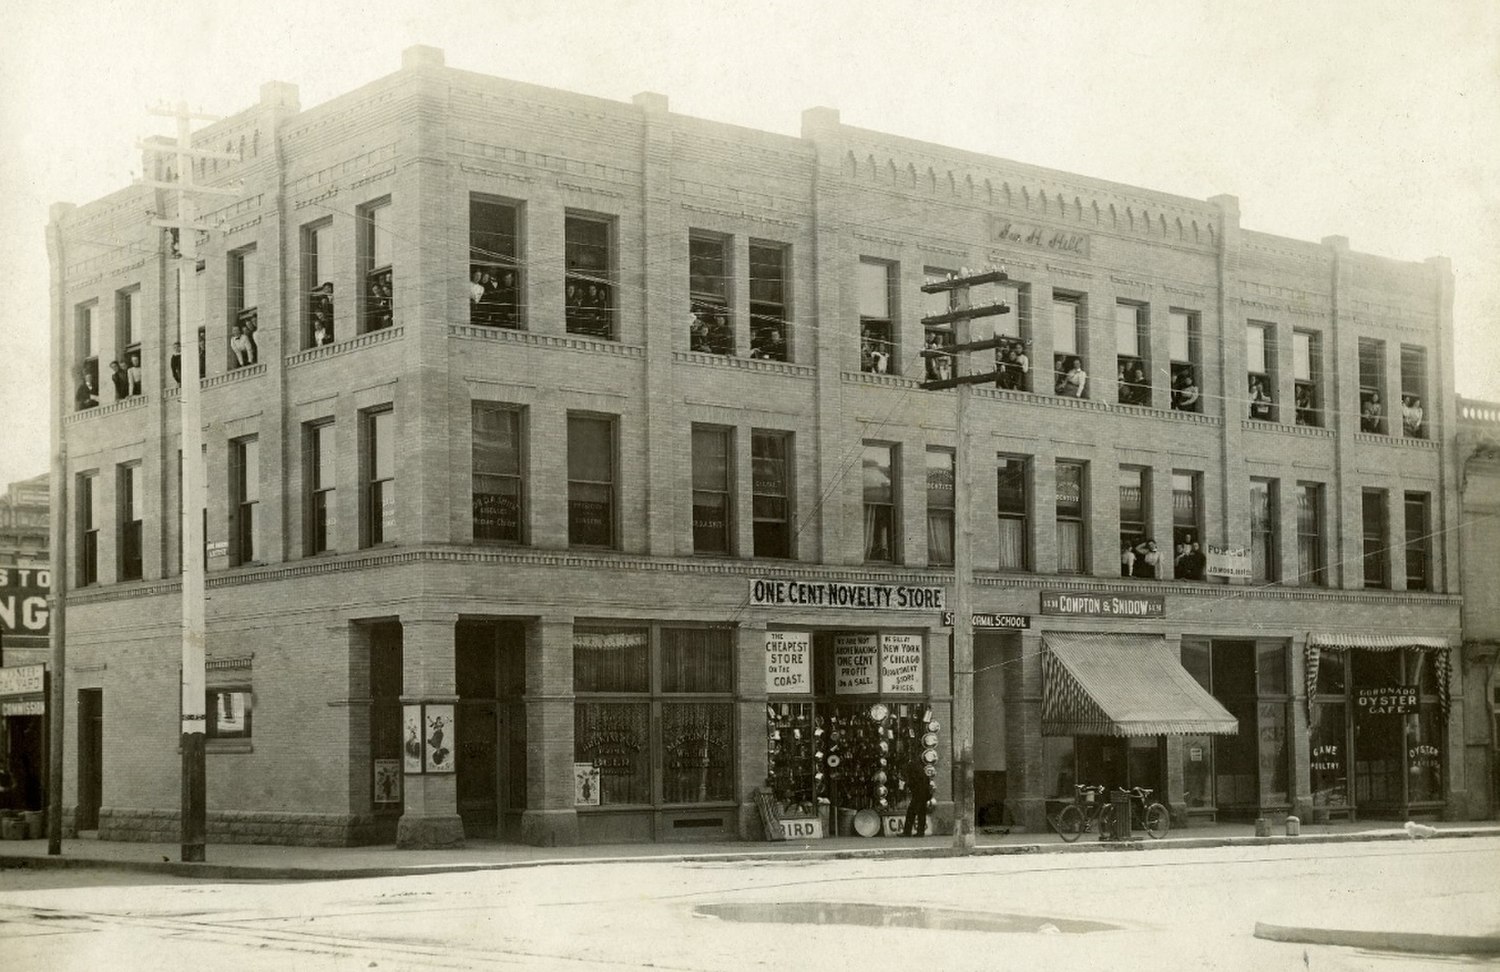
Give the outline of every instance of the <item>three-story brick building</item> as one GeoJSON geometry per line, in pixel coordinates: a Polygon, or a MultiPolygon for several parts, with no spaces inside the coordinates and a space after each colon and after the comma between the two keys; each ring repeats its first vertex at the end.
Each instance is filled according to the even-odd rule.
{"type": "MultiPolygon", "coordinates": [[[[1081,782],[1153,785],[1179,816],[1455,813],[1471,783],[1449,755],[1457,744],[1459,606],[1454,514],[1451,276],[1446,261],[1401,262],[1244,229],[1235,198],[1190,199],[854,128],[826,107],[808,110],[797,138],[675,115],[655,93],[621,104],[450,69],[432,48],[409,49],[400,72],[307,111],[290,85],[266,84],[259,105],[200,131],[195,142],[241,161],[199,164],[198,181],[244,188],[203,217],[215,225],[184,285],[201,288],[205,493],[207,594],[210,839],[443,844],[478,835],[540,843],[759,837],[755,791],[767,786],[773,812],[839,829],[861,808],[893,820],[904,802],[903,765],[915,756],[932,769],[940,827],[952,820],[949,627],[955,523],[975,533],[974,609],[995,625],[976,635],[976,764],[981,816],[1042,828],[1047,806],[1081,782]],[[1010,306],[994,318],[1000,379],[973,396],[972,510],[956,510],[953,394],[919,389],[952,326],[922,324],[949,304],[921,286],[983,265],[1004,265],[1009,281],[970,296],[1010,306]]],[[[171,193],[136,187],[52,216],[53,316],[70,490],[69,825],[109,836],[169,839],[176,833],[181,519],[179,272],[171,235],[150,222],[173,208],[171,193]]]]}

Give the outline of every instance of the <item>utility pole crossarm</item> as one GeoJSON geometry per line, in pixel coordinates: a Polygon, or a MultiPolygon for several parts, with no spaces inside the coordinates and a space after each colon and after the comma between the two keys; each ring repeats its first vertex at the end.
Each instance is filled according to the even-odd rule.
{"type": "Polygon", "coordinates": [[[978,285],[1004,283],[1010,278],[1004,269],[993,269],[977,273],[969,273],[943,280],[924,284],[920,289],[925,293],[935,293],[964,290],[978,285]]]}
{"type": "Polygon", "coordinates": [[[933,326],[981,317],[1007,314],[1011,311],[1011,306],[1002,301],[998,301],[991,304],[951,311],[944,314],[928,316],[921,319],[924,326],[933,326]]]}

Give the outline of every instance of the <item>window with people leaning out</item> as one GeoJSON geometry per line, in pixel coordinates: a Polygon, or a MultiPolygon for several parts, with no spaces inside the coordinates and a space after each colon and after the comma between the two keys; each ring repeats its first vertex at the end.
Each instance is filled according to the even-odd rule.
{"type": "Polygon", "coordinates": [[[1273,326],[1268,324],[1252,323],[1247,326],[1247,393],[1248,417],[1255,420],[1273,422],[1278,420],[1274,396],[1276,384],[1274,367],[1275,357],[1273,326]]]}
{"type": "Polygon", "coordinates": [[[363,331],[368,332],[390,327],[393,323],[392,259],[393,241],[391,230],[392,209],[389,198],[361,207],[359,214],[359,253],[363,289],[361,313],[363,331]]]}
{"type": "Polygon", "coordinates": [[[786,277],[786,247],[779,243],[751,241],[749,246],[750,328],[751,358],[778,361],[790,361],[789,342],[788,299],[786,277]]]}
{"type": "Polygon", "coordinates": [[[612,224],[606,218],[569,214],[565,219],[565,320],[567,333],[604,340],[615,340],[615,303],[610,277],[612,262],[611,246],[612,224]]]}
{"type": "Polygon", "coordinates": [[[521,298],[523,276],[519,233],[520,210],[517,204],[474,196],[470,202],[470,323],[478,326],[519,329],[524,326],[521,298]]]}
{"type": "Polygon", "coordinates": [[[734,713],[734,631],[729,627],[623,626],[578,625],[573,634],[574,764],[583,771],[575,775],[575,803],[581,808],[722,802],[736,800],[734,713]]]}
{"type": "Polygon", "coordinates": [[[689,237],[689,295],[690,299],[689,346],[691,351],[729,356],[735,352],[730,282],[729,240],[724,236],[695,233],[689,237]]]}
{"type": "Polygon", "coordinates": [[[895,280],[895,264],[869,259],[862,259],[859,264],[858,292],[860,335],[860,371],[877,374],[897,373],[898,369],[895,353],[893,315],[895,280]]]}
{"type": "Polygon", "coordinates": [[[1320,382],[1321,378],[1321,338],[1319,334],[1299,330],[1293,332],[1294,406],[1295,423],[1302,426],[1319,427],[1323,425],[1320,382]]]}
{"type": "Polygon", "coordinates": [[[1117,381],[1118,403],[1146,407],[1151,406],[1152,392],[1145,352],[1149,345],[1149,335],[1146,329],[1147,308],[1143,305],[1118,301],[1115,306],[1115,317],[1117,348],[1117,381]]]}
{"type": "Polygon", "coordinates": [[[1200,354],[1199,319],[1198,314],[1174,309],[1169,312],[1169,342],[1171,393],[1170,403],[1173,410],[1197,413],[1202,412],[1202,394],[1198,379],[1200,354]]]}
{"type": "Polygon", "coordinates": [[[1121,466],[1119,470],[1120,482],[1120,544],[1121,576],[1154,579],[1164,576],[1162,569],[1164,555],[1154,538],[1148,534],[1150,477],[1149,471],[1141,467],[1121,466]]]}
{"type": "Polygon", "coordinates": [[[1424,439],[1428,437],[1423,402],[1426,395],[1426,357],[1424,349],[1404,345],[1401,349],[1401,416],[1404,437],[1424,439]]]}
{"type": "Polygon", "coordinates": [[[303,307],[305,348],[314,348],[335,343],[335,318],[334,285],[328,277],[331,261],[328,255],[332,221],[326,220],[304,227],[302,231],[302,290],[305,302],[303,307]]]}
{"type": "Polygon", "coordinates": [[[1384,395],[1385,346],[1383,341],[1360,338],[1358,345],[1358,369],[1360,412],[1360,431],[1373,434],[1387,434],[1388,429],[1384,395]]]}
{"type": "Polygon", "coordinates": [[[1051,307],[1054,344],[1054,390],[1057,395],[1082,399],[1089,397],[1088,378],[1080,348],[1079,334],[1084,328],[1085,307],[1080,297],[1068,295],[1054,295],[1051,307]]]}

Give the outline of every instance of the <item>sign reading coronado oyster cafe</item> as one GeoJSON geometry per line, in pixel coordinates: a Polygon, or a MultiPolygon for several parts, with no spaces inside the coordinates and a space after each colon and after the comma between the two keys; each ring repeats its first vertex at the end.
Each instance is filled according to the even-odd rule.
{"type": "Polygon", "coordinates": [[[751,604],[756,606],[793,607],[850,608],[924,611],[938,611],[944,608],[944,589],[940,587],[878,584],[853,584],[824,581],[810,581],[757,579],[751,581],[751,604]]]}

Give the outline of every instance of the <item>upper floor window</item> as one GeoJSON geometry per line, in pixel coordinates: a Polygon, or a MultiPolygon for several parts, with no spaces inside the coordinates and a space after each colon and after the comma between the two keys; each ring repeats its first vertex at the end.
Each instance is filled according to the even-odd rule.
{"type": "Polygon", "coordinates": [[[575,546],[614,547],[616,541],[615,422],[611,417],[586,414],[570,414],[568,418],[568,518],[569,544],[575,546]]]}
{"type": "Polygon", "coordinates": [[[1251,580],[1255,582],[1267,583],[1279,580],[1279,511],[1277,481],[1273,479],[1251,478],[1250,484],[1251,580]]]}
{"type": "Polygon", "coordinates": [[[313,422],[306,427],[306,450],[305,477],[307,493],[307,518],[305,548],[306,554],[313,555],[333,549],[337,521],[335,500],[336,476],[335,428],[333,420],[313,422]]]}
{"type": "Polygon", "coordinates": [[[774,430],[753,429],[751,435],[752,491],[754,557],[790,558],[792,554],[791,519],[791,479],[792,433],[774,430]]]}
{"type": "Polygon", "coordinates": [[[141,368],[141,289],[137,286],[116,293],[116,346],[118,350],[118,364],[126,384],[126,396],[142,395],[141,368]]]}
{"type": "Polygon", "coordinates": [[[726,427],[695,424],[692,429],[692,508],[693,550],[698,553],[728,554],[732,551],[731,532],[733,517],[731,464],[732,454],[732,430],[726,427]]]}
{"type": "Polygon", "coordinates": [[[1086,463],[1059,459],[1056,464],[1056,513],[1057,569],[1059,573],[1084,574],[1087,568],[1086,532],[1084,528],[1084,500],[1086,480],[1086,463]]]}
{"type": "Polygon", "coordinates": [[[1388,523],[1386,511],[1386,494],[1384,490],[1366,489],[1362,491],[1362,554],[1365,588],[1388,588],[1390,584],[1389,576],[1388,523]]]}
{"type": "Polygon", "coordinates": [[[1385,346],[1383,341],[1361,338],[1358,343],[1358,367],[1361,431],[1378,434],[1386,434],[1388,426],[1385,402],[1385,346]]]}
{"type": "Polygon", "coordinates": [[[1009,308],[1006,313],[989,317],[995,338],[1002,340],[1002,344],[995,349],[995,360],[998,373],[997,388],[1018,391],[1031,391],[1031,372],[1029,320],[1029,293],[1023,285],[995,284],[987,288],[991,302],[1001,303],[1009,308]]]}
{"type": "Polygon", "coordinates": [[[1154,539],[1148,535],[1150,477],[1148,469],[1131,466],[1120,466],[1119,517],[1121,575],[1155,580],[1160,574],[1162,555],[1154,539]]]}
{"type": "Polygon", "coordinates": [[[142,465],[138,461],[118,466],[117,489],[117,500],[119,523],[119,579],[124,580],[139,580],[143,577],[142,548],[142,505],[144,498],[142,487],[142,465]]]}
{"type": "Polygon", "coordinates": [[[728,237],[694,232],[689,239],[690,350],[714,354],[729,355],[735,351],[731,290],[730,241],[728,237]]]}
{"type": "Polygon", "coordinates": [[[1085,307],[1082,297],[1055,293],[1051,305],[1051,316],[1054,346],[1054,378],[1055,394],[1066,397],[1088,398],[1088,378],[1082,346],[1086,326],[1085,307]]]}
{"type": "Polygon", "coordinates": [[[1324,506],[1324,485],[1319,483],[1301,482],[1298,486],[1298,543],[1299,583],[1324,587],[1328,586],[1324,506]]]}
{"type": "Polygon", "coordinates": [[[896,563],[897,447],[891,444],[866,442],[863,446],[862,462],[864,561],[896,563]]]}
{"type": "Polygon", "coordinates": [[[1169,347],[1171,379],[1171,404],[1173,409],[1188,412],[1202,412],[1202,394],[1199,377],[1201,370],[1201,328],[1199,315],[1195,312],[1172,309],[1169,313],[1169,347]]]}
{"type": "Polygon", "coordinates": [[[369,547],[395,540],[396,526],[396,497],[394,443],[395,428],[393,411],[388,407],[364,412],[362,417],[361,442],[362,489],[361,502],[361,547],[369,547]]]}
{"type": "Polygon", "coordinates": [[[1324,424],[1323,419],[1322,400],[1321,335],[1313,331],[1293,330],[1293,375],[1295,388],[1294,417],[1297,425],[1320,427],[1324,424]]]}
{"type": "Polygon", "coordinates": [[[1404,499],[1404,513],[1406,564],[1406,589],[1416,591],[1428,591],[1433,589],[1431,560],[1430,493],[1406,492],[1404,499]]]}
{"type": "Polygon", "coordinates": [[[1426,356],[1424,348],[1409,346],[1401,346],[1402,424],[1404,437],[1428,438],[1427,426],[1425,422],[1424,403],[1426,399],[1426,356]]]}
{"type": "Polygon", "coordinates": [[[74,323],[75,410],[82,410],[99,406],[99,369],[98,364],[99,340],[96,302],[91,302],[75,307],[74,323]]]}
{"type": "Polygon", "coordinates": [[[613,261],[611,247],[612,225],[610,221],[599,217],[570,214],[565,217],[565,315],[567,332],[607,340],[615,338],[615,305],[611,280],[613,261]]]}
{"type": "Polygon", "coordinates": [[[521,213],[518,204],[471,195],[469,240],[470,252],[470,323],[482,326],[510,328],[523,328],[522,298],[524,275],[520,229],[521,213]]]}
{"type": "Polygon", "coordinates": [[[255,247],[251,246],[231,253],[229,260],[229,325],[231,336],[229,344],[229,363],[231,368],[241,367],[258,362],[258,272],[255,247]]]}
{"type": "Polygon", "coordinates": [[[861,259],[859,263],[858,293],[860,326],[860,351],[861,371],[882,374],[899,372],[895,352],[893,310],[895,302],[895,264],[871,259],[861,259]]]}
{"type": "Polygon", "coordinates": [[[98,507],[97,483],[98,477],[96,473],[88,473],[77,476],[75,506],[78,529],[78,554],[77,581],[79,586],[86,586],[98,583],[98,535],[100,519],[98,507]]]}
{"type": "Polygon", "coordinates": [[[302,277],[304,346],[308,348],[331,344],[335,341],[334,286],[330,274],[332,268],[330,243],[332,236],[332,220],[325,219],[304,227],[301,232],[302,258],[302,277]]]}
{"type": "Polygon", "coordinates": [[[1202,475],[1194,472],[1174,471],[1172,475],[1173,499],[1173,520],[1174,575],[1178,580],[1204,580],[1206,576],[1206,554],[1202,545],[1202,475]]]}
{"type": "Polygon", "coordinates": [[[232,527],[231,563],[235,565],[250,563],[263,559],[259,544],[260,509],[259,504],[260,479],[258,437],[251,436],[232,441],[230,450],[232,495],[230,501],[232,527]]]}
{"type": "Polygon", "coordinates": [[[1252,322],[1247,327],[1248,414],[1250,418],[1265,421],[1276,421],[1275,391],[1276,387],[1274,334],[1274,325],[1252,322]]]}
{"type": "MultiPolygon", "coordinates": [[[[954,323],[924,324],[924,351],[931,352],[945,351],[956,343],[954,323]]],[[[923,318],[930,318],[948,314],[956,305],[956,291],[944,290],[933,293],[923,293],[923,318]]],[[[951,354],[925,354],[923,358],[925,378],[929,381],[947,379],[953,375],[953,359],[951,354]]],[[[924,284],[940,283],[956,275],[955,271],[927,266],[924,270],[924,284]]]]}
{"type": "Polygon", "coordinates": [[[779,361],[790,361],[789,300],[787,284],[787,247],[782,244],[751,240],[749,247],[749,296],[751,357],[779,361]]]}
{"type": "Polygon", "coordinates": [[[952,449],[929,447],[926,453],[926,474],[928,561],[934,565],[952,565],[954,561],[956,494],[955,469],[955,453],[952,449]]]}
{"type": "Polygon", "coordinates": [[[391,231],[392,209],[388,197],[358,208],[360,275],[363,289],[361,314],[363,331],[372,331],[391,326],[393,322],[393,293],[392,284],[393,237],[391,231]]]}
{"type": "Polygon", "coordinates": [[[1115,304],[1115,326],[1116,327],[1118,403],[1149,407],[1152,397],[1149,364],[1149,335],[1147,331],[1147,306],[1140,304],[1120,301],[1115,304]]]}
{"type": "Polygon", "coordinates": [[[477,401],[472,404],[472,517],[473,539],[478,542],[524,543],[523,489],[522,410],[516,406],[477,401]]]}
{"type": "Polygon", "coordinates": [[[1028,461],[1025,457],[1000,455],[997,460],[998,568],[1004,570],[1030,570],[1028,524],[1029,519],[1028,488],[1028,461]]]}

